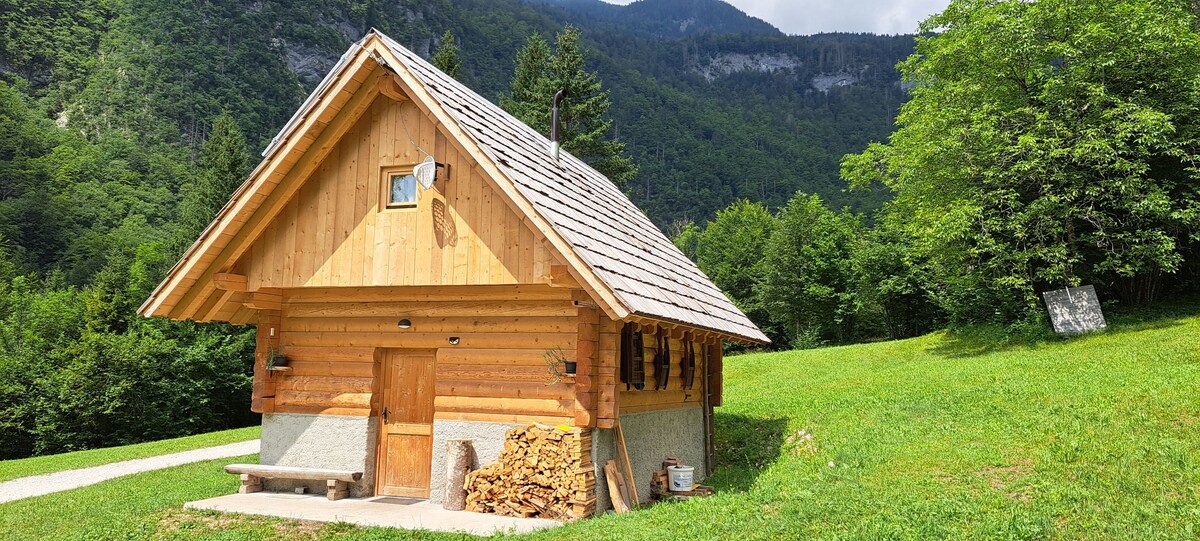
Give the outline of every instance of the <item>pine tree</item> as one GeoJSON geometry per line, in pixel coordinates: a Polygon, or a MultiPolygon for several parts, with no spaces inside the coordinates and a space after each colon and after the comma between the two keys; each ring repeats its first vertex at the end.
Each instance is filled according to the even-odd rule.
{"type": "Polygon", "coordinates": [[[446,30],[441,39],[441,44],[435,52],[431,60],[433,65],[454,79],[458,79],[461,71],[461,61],[459,57],[459,49],[454,37],[450,30],[446,30]]]}
{"type": "Polygon", "coordinates": [[[201,151],[199,173],[193,183],[185,187],[180,209],[181,221],[183,227],[181,243],[185,246],[193,241],[228,201],[233,193],[244,180],[248,170],[250,157],[245,140],[233,117],[227,113],[223,113],[214,118],[212,130],[201,151]]]}
{"type": "Polygon", "coordinates": [[[539,34],[532,35],[518,55],[509,94],[502,98],[501,107],[543,134],[550,134],[551,101],[556,91],[563,90],[566,98],[559,111],[559,131],[562,148],[590,165],[613,181],[618,187],[622,187],[637,174],[637,168],[628,157],[624,156],[625,146],[622,142],[606,137],[612,127],[612,121],[604,118],[611,103],[608,91],[604,90],[597,74],[586,70],[579,44],[580,33],[569,25],[557,37],[553,55],[546,41],[539,34]]]}
{"type": "Polygon", "coordinates": [[[551,110],[548,104],[554,93],[547,95],[547,90],[550,86],[547,77],[548,68],[552,55],[549,45],[541,35],[535,33],[528,38],[526,44],[518,54],[514,74],[510,84],[510,94],[501,97],[501,107],[539,132],[545,134],[549,134],[550,114],[551,110]]]}

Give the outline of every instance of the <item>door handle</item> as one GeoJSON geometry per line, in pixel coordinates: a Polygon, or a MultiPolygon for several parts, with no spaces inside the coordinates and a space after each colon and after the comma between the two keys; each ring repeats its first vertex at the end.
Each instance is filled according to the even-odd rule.
{"type": "Polygon", "coordinates": [[[382,415],[382,419],[384,424],[388,424],[389,422],[389,418],[390,412],[389,410],[386,406],[383,410],[382,415]]]}

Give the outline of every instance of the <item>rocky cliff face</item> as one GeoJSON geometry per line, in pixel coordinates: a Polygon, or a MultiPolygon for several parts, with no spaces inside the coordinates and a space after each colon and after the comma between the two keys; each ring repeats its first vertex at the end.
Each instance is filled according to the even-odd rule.
{"type": "Polygon", "coordinates": [[[706,80],[711,81],[720,76],[749,71],[765,73],[774,73],[784,70],[792,70],[805,65],[800,59],[790,55],[781,53],[760,53],[756,54],[734,53],[722,53],[712,57],[696,69],[706,80]]]}

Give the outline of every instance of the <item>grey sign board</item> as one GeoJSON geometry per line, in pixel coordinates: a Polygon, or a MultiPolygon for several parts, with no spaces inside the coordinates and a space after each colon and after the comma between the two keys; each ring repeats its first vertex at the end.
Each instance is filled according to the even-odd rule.
{"type": "Polygon", "coordinates": [[[1048,310],[1054,330],[1057,334],[1068,335],[1081,334],[1106,328],[1106,323],[1095,289],[1092,285],[1048,291],[1042,294],[1048,310]]]}

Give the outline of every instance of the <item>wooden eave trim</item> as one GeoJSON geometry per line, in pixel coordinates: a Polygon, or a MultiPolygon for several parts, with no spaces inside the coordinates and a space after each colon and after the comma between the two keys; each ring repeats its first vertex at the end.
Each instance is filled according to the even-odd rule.
{"type": "Polygon", "coordinates": [[[696,332],[711,334],[722,340],[747,345],[766,345],[770,343],[724,331],[698,326],[694,324],[639,314],[631,314],[630,316],[619,321],[636,323],[647,326],[661,326],[672,330],[677,329],[689,330],[696,332]]]}
{"type": "MultiPolygon", "coordinates": [[[[335,119],[353,99],[355,92],[347,92],[347,88],[361,70],[374,70],[370,53],[360,47],[354,59],[316,101],[315,105],[286,137],[284,141],[273,146],[270,154],[264,158],[193,244],[139,309],[138,313],[146,317],[171,316],[180,303],[189,301],[207,286],[199,275],[187,286],[182,285],[198,268],[207,269],[209,275],[214,274],[215,268],[237,257],[221,257],[229,252],[229,243],[221,247],[213,261],[204,264],[200,261],[225,237],[234,240],[269,196],[301,160],[285,163],[285,158],[296,152],[302,152],[312,147],[334,118],[321,119],[343,91],[348,94],[341,108],[334,114],[335,119]],[[167,300],[175,296],[177,289],[188,287],[175,302],[167,305],[167,300]],[[249,206],[251,215],[240,219],[249,206]],[[279,181],[267,186],[277,176],[279,181]]],[[[377,89],[358,80],[357,93],[371,93],[370,100],[379,93],[377,89]]],[[[244,246],[253,242],[254,238],[242,239],[244,246]]],[[[245,250],[243,246],[233,251],[238,255],[245,250]]],[[[175,314],[183,318],[187,314],[175,314]]]]}
{"type": "Polygon", "coordinates": [[[482,168],[497,186],[505,201],[513,211],[533,222],[534,228],[544,236],[558,256],[570,266],[576,278],[592,298],[596,300],[607,316],[613,319],[623,319],[632,312],[573,250],[571,246],[519,191],[513,181],[504,174],[492,160],[428,91],[401,60],[384,44],[376,34],[370,34],[362,46],[387,61],[386,66],[400,78],[400,83],[415,103],[436,119],[438,125],[448,132],[448,138],[473,158],[477,166],[482,168]]]}

